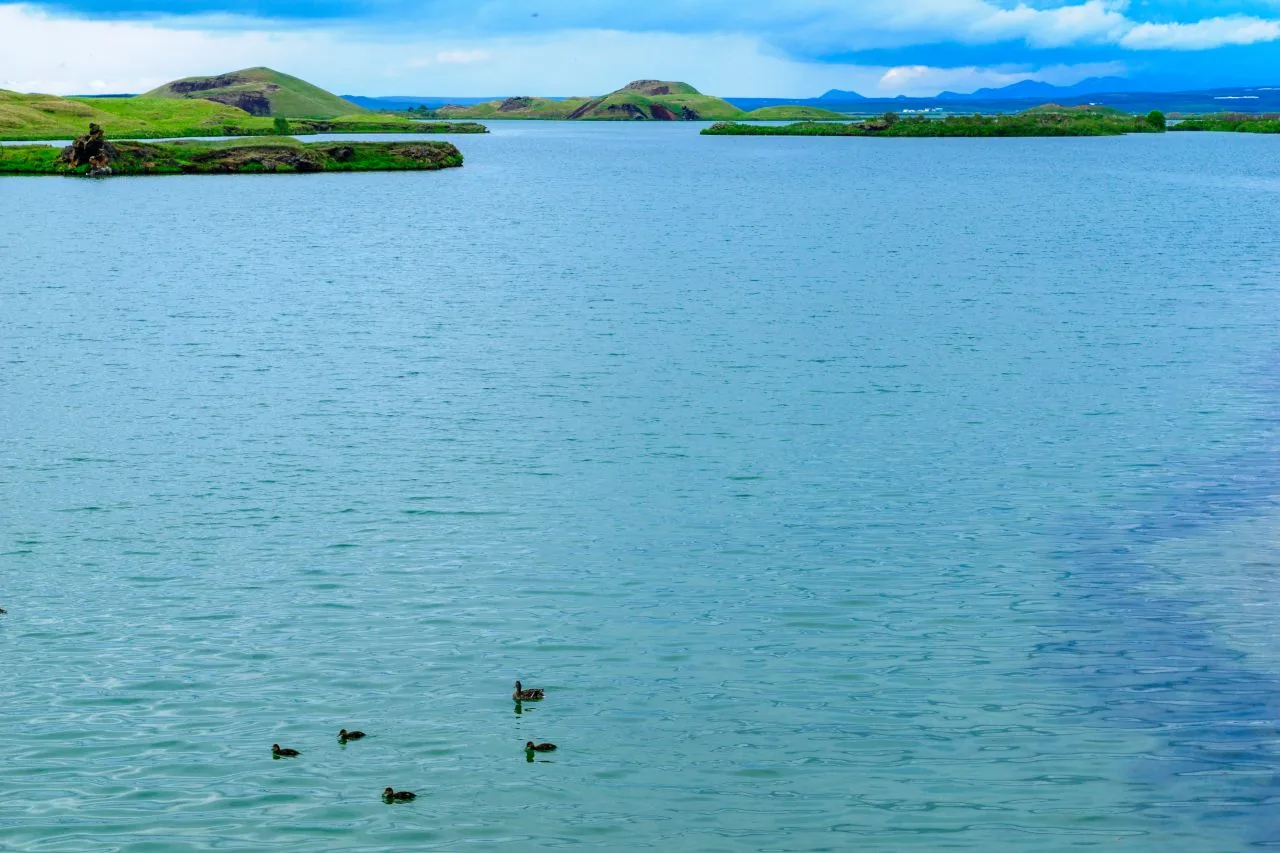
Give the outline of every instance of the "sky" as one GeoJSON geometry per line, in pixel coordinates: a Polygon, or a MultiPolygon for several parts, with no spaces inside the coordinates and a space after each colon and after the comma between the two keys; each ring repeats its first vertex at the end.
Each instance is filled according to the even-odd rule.
{"type": "Polygon", "coordinates": [[[1065,86],[1095,76],[1123,76],[1140,88],[1202,88],[1233,85],[1280,85],[1280,0],[643,0],[159,0],[74,0],[10,3],[0,0],[0,89],[67,94],[142,92],[175,78],[267,65],[342,94],[443,96],[586,95],[611,91],[638,77],[686,81],[709,95],[812,98],[834,87],[874,96],[929,96],[943,90],[966,92],[1031,79],[1065,86]]]}

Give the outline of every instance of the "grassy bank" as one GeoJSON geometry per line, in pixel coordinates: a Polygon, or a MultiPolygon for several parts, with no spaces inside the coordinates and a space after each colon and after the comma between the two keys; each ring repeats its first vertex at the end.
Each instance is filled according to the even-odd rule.
{"type": "Polygon", "coordinates": [[[1169,130],[1184,132],[1205,131],[1274,134],[1280,133],[1280,114],[1235,114],[1223,114],[1186,117],[1178,123],[1170,126],[1169,130]]]}
{"type": "MultiPolygon", "coordinates": [[[[367,142],[345,143],[303,143],[288,137],[250,141],[238,140],[219,142],[186,141],[170,143],[111,142],[110,173],[114,175],[228,174],[233,173],[287,173],[431,170],[462,166],[462,154],[451,143],[434,141],[385,143],[367,142]]],[[[82,175],[88,172],[87,166],[71,166],[60,149],[43,145],[0,147],[0,175],[82,175]]]]}
{"type": "Polygon", "coordinates": [[[879,118],[849,123],[811,121],[779,126],[741,124],[736,122],[721,122],[701,131],[706,135],[847,136],[874,137],[1037,137],[1060,136],[1110,136],[1134,133],[1163,132],[1163,117],[1129,115],[1112,110],[1080,110],[1038,108],[1014,115],[994,115],[952,116],[936,119],[921,117],[900,118],[894,113],[879,118]]]}
{"type": "Polygon", "coordinates": [[[155,139],[160,138],[224,136],[270,136],[285,133],[303,134],[322,133],[485,133],[487,129],[476,123],[419,122],[403,115],[363,113],[329,119],[282,119],[287,123],[282,127],[273,116],[252,116],[240,108],[198,99],[125,98],[100,99],[74,98],[22,94],[0,90],[0,141],[29,141],[69,139],[81,133],[90,121],[102,126],[111,138],[155,139]]]}

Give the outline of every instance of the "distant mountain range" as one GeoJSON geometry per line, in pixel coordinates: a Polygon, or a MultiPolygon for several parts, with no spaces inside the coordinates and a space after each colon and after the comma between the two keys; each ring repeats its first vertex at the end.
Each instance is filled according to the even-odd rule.
{"type": "Polygon", "coordinates": [[[997,112],[1018,112],[1044,103],[1055,103],[1063,106],[1094,105],[1111,107],[1132,113],[1145,113],[1154,109],[1169,113],[1217,113],[1221,112],[1280,113],[1280,86],[1235,87],[1206,90],[1170,90],[1160,80],[1099,77],[1085,80],[1070,86],[1060,86],[1029,80],[998,88],[983,88],[967,94],[945,91],[933,97],[915,97],[871,98],[854,91],[833,89],[816,98],[800,99],[727,97],[728,101],[746,111],[776,105],[813,106],[856,115],[869,115],[888,111],[944,114],[964,111],[997,112]]]}
{"type": "MultiPolygon", "coordinates": [[[[1112,76],[1090,78],[1068,86],[1060,86],[1033,80],[1023,80],[1001,88],[981,88],[969,93],[943,91],[926,100],[951,101],[1020,100],[1040,100],[1100,93],[1118,93],[1150,90],[1126,78],[1112,76]]],[[[852,102],[871,99],[856,92],[848,90],[832,89],[815,100],[826,101],[852,102]]],[[[914,100],[904,95],[897,99],[914,100]]]]}

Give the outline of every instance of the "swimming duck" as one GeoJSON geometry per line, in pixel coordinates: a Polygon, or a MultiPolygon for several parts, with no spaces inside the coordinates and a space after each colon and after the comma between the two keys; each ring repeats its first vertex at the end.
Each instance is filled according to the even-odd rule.
{"type": "Polygon", "coordinates": [[[1,608],[0,609],[0,615],[6,614],[7,612],[5,609],[1,608]]]}
{"type": "Polygon", "coordinates": [[[278,744],[273,744],[272,749],[272,754],[274,758],[285,757],[295,757],[300,755],[299,751],[289,748],[282,749],[278,744]]]}
{"type": "Polygon", "coordinates": [[[528,751],[547,752],[557,750],[557,745],[550,743],[544,743],[536,744],[532,741],[528,741],[525,746],[525,750],[528,751]]]}
{"type": "Polygon", "coordinates": [[[363,738],[367,735],[361,731],[349,731],[345,729],[341,729],[338,737],[340,741],[359,739],[363,738]]]}
{"type": "Polygon", "coordinates": [[[392,787],[387,787],[383,793],[383,799],[389,802],[400,801],[410,801],[416,798],[416,793],[405,791],[396,792],[392,787]]]}
{"type": "Polygon", "coordinates": [[[514,684],[513,700],[518,701],[535,701],[544,699],[544,690],[536,688],[523,689],[520,681],[518,680],[514,684]]]}

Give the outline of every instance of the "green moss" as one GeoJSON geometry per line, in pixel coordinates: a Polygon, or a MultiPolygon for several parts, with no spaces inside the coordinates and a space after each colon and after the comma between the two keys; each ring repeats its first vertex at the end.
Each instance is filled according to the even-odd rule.
{"type": "MultiPolygon", "coordinates": [[[[110,164],[113,175],[218,174],[356,171],[406,171],[431,170],[462,166],[463,158],[457,148],[448,142],[344,143],[303,143],[291,138],[267,138],[253,141],[186,141],[170,143],[116,142],[110,164]]],[[[87,167],[73,167],[64,161],[60,150],[50,146],[0,146],[0,174],[21,175],[83,175],[87,167]]]]}

